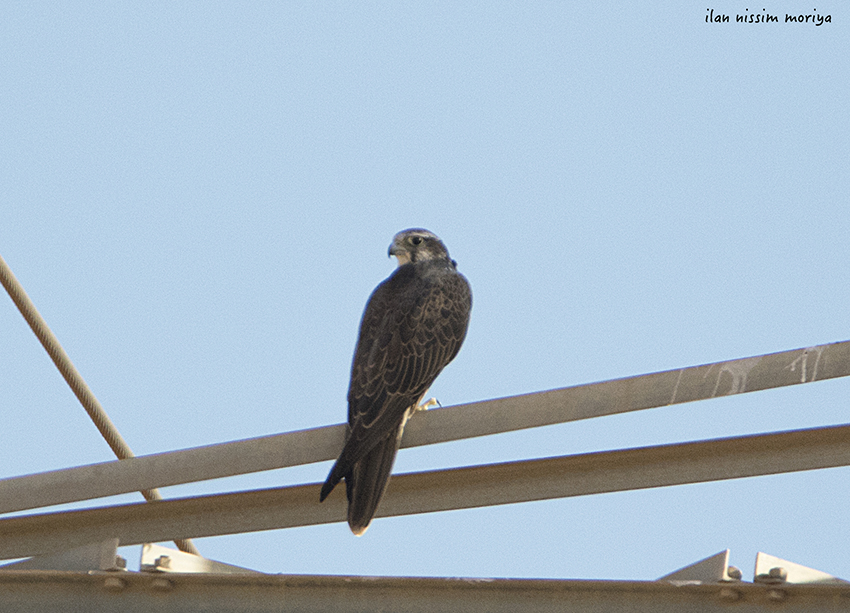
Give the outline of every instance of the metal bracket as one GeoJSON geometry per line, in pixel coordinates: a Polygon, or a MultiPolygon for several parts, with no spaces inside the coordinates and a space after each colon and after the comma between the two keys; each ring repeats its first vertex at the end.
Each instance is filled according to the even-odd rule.
{"type": "Polygon", "coordinates": [[[126,560],[117,554],[119,539],[115,538],[52,554],[42,555],[0,566],[0,571],[11,570],[42,570],[65,571],[88,571],[92,570],[111,571],[121,571],[126,570],[126,560]]]}
{"type": "Polygon", "coordinates": [[[679,585],[740,581],[743,573],[737,568],[728,564],[730,550],[727,549],[718,553],[675,571],[658,579],[658,581],[665,581],[679,585]]]}
{"type": "MultiPolygon", "coordinates": [[[[770,585],[793,584],[845,584],[849,582],[824,572],[809,568],[762,552],[757,552],[754,574],[754,583],[770,585]]],[[[728,564],[730,550],[723,551],[675,571],[658,579],[678,585],[683,585],[741,581],[742,575],[741,570],[728,564]]]]}
{"type": "Polygon", "coordinates": [[[208,559],[192,554],[150,543],[145,543],[142,548],[140,570],[144,572],[185,573],[247,574],[265,574],[257,571],[208,559]]]}
{"type": "Polygon", "coordinates": [[[758,583],[777,584],[785,583],[792,584],[844,584],[849,582],[824,572],[803,566],[765,553],[757,552],[754,574],[754,582],[758,583]]]}

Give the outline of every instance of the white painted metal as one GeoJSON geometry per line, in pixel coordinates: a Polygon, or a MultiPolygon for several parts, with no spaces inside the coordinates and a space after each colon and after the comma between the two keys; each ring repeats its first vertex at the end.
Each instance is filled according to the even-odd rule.
{"type": "Polygon", "coordinates": [[[729,572],[729,548],[718,553],[679,569],[658,579],[658,581],[666,581],[678,585],[682,585],[706,583],[714,583],[724,581],[733,581],[740,580],[740,571],[732,566],[734,578],[729,572]]]}
{"type": "Polygon", "coordinates": [[[145,543],[142,547],[140,566],[141,571],[169,573],[204,573],[227,574],[263,574],[258,571],[253,570],[212,560],[196,555],[150,543],[145,543]]]}
{"type": "Polygon", "coordinates": [[[847,581],[838,578],[825,572],[806,567],[759,551],[756,558],[754,574],[756,582],[773,583],[810,584],[843,584],[848,585],[847,581]],[[781,569],[771,573],[776,569],[781,569]]]}
{"type": "Polygon", "coordinates": [[[117,555],[117,549],[119,541],[117,538],[108,538],[103,541],[47,555],[34,557],[24,560],[0,566],[0,572],[30,570],[71,571],[108,570],[110,571],[124,569],[123,558],[117,555]]]}

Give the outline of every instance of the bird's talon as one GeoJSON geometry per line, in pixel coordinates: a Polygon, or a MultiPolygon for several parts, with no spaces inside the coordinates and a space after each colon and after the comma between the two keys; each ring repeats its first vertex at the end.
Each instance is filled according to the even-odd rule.
{"type": "Polygon", "coordinates": [[[425,411],[435,407],[442,407],[439,401],[435,398],[430,398],[430,399],[416,408],[417,411],[425,411]]]}

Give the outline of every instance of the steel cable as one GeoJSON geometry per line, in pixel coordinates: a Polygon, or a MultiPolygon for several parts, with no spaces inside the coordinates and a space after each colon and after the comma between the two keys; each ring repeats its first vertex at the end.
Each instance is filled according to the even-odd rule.
{"type": "MultiPolygon", "coordinates": [[[[49,327],[4,259],[0,255],[0,281],[16,306],[88,414],[103,437],[119,460],[133,458],[134,454],[109,417],[49,327]]],[[[198,555],[198,551],[190,539],[179,539],[174,541],[181,551],[198,555]]],[[[149,503],[162,500],[161,495],[157,489],[141,490],[140,492],[149,503]]]]}

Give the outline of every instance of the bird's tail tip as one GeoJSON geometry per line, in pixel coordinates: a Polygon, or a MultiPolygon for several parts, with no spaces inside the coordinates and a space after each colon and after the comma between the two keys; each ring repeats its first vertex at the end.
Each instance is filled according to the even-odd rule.
{"type": "Polygon", "coordinates": [[[320,502],[324,501],[341,481],[345,476],[338,460],[333,466],[324,483],[321,489],[320,496],[320,502]]]}
{"type": "Polygon", "coordinates": [[[324,501],[333,490],[339,482],[339,479],[334,480],[331,474],[323,485],[320,492],[320,502],[324,502],[324,501]]]}
{"type": "Polygon", "coordinates": [[[371,522],[371,520],[364,525],[356,523],[349,522],[349,526],[351,531],[354,535],[358,537],[362,536],[367,530],[371,522]]]}

